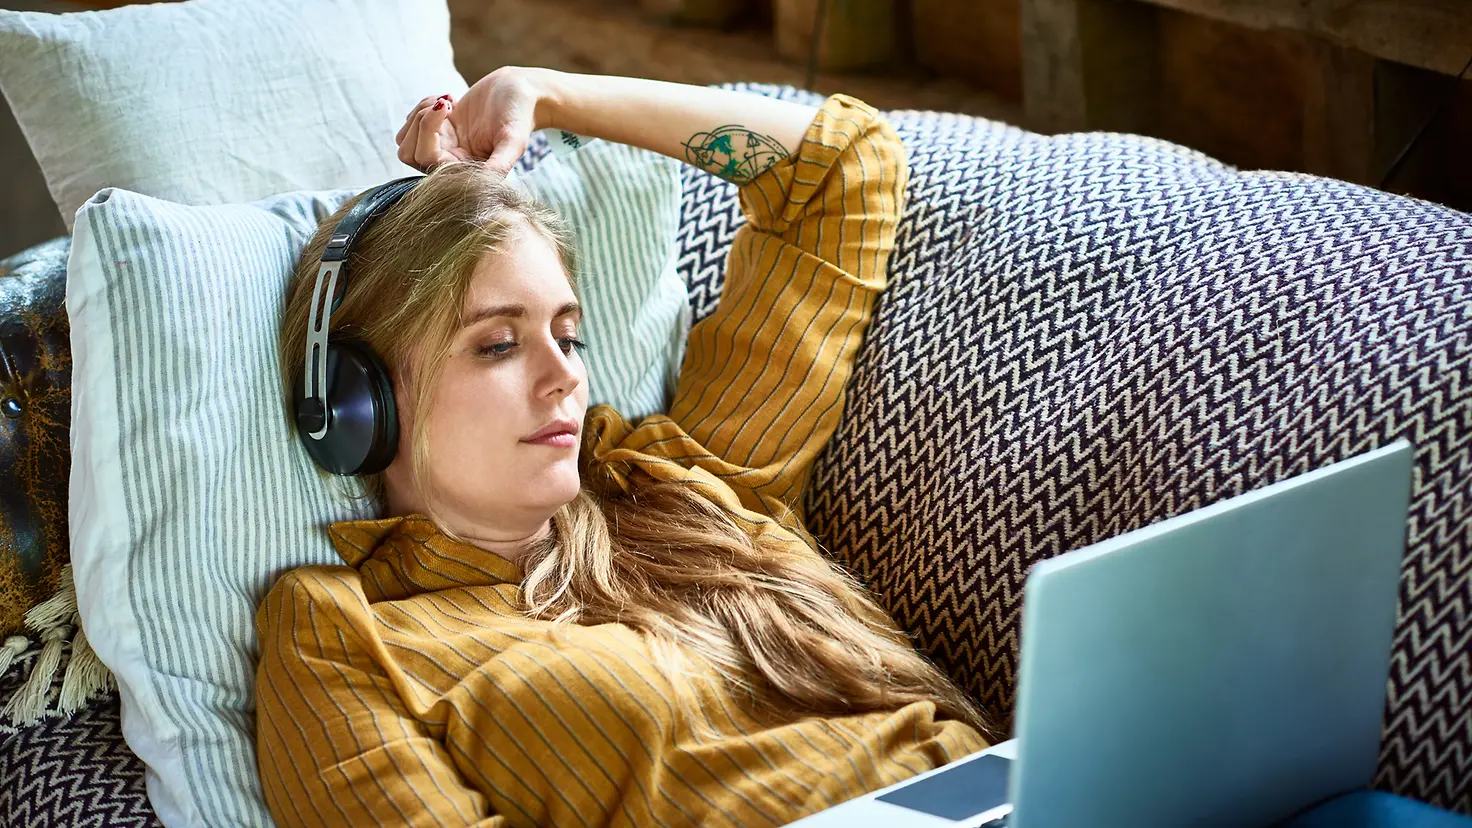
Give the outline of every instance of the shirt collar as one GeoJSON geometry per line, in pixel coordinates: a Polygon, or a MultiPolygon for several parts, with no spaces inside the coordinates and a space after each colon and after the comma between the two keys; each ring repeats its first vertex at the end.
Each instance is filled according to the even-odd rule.
{"type": "Polygon", "coordinates": [[[365,578],[365,587],[369,581],[382,586],[380,598],[392,599],[439,589],[521,582],[522,573],[516,564],[490,551],[446,536],[426,515],[412,514],[379,519],[334,522],[327,529],[334,547],[344,562],[371,578],[365,578]]]}

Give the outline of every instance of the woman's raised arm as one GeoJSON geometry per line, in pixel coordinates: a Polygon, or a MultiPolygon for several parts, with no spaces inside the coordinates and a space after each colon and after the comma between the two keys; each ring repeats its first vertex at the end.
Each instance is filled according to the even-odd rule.
{"type": "Polygon", "coordinates": [[[492,167],[508,171],[524,151],[533,130],[551,128],[648,149],[691,164],[737,184],[747,183],[782,159],[796,152],[817,110],[813,107],[734,91],[635,78],[574,74],[544,68],[501,67],[475,83],[459,102],[445,96],[421,100],[398,135],[400,160],[424,170],[449,160],[487,159],[492,167]]]}
{"type": "Polygon", "coordinates": [[[747,93],[634,78],[575,75],[552,72],[548,77],[548,125],[577,134],[595,136],[648,149],[681,160],[736,184],[746,184],[786,156],[796,153],[817,108],[747,93]]]}

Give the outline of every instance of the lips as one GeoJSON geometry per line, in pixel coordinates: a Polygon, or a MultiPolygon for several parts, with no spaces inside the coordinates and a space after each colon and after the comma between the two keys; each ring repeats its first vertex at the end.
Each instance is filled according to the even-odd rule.
{"type": "Polygon", "coordinates": [[[577,435],[578,425],[575,421],[564,419],[552,422],[533,434],[521,439],[525,442],[531,442],[561,434],[577,435]]]}

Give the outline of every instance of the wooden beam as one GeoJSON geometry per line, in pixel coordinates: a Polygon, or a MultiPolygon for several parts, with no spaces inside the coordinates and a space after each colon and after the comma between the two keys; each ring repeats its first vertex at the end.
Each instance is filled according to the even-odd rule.
{"type": "Polygon", "coordinates": [[[911,0],[909,4],[915,60],[943,75],[963,78],[1014,100],[1022,100],[1020,3],[1016,0],[911,0]]]}
{"type": "Polygon", "coordinates": [[[676,23],[715,26],[725,26],[743,16],[752,14],[754,4],[748,0],[639,0],[639,7],[656,18],[676,23]]]}
{"type": "Polygon", "coordinates": [[[1338,46],[1363,52],[1368,55],[1454,76],[1472,55],[1472,3],[1467,0],[1139,0],[1156,5],[1257,29],[1288,29],[1317,37],[1338,46]]]}
{"type": "Polygon", "coordinates": [[[1376,183],[1379,132],[1377,128],[1376,71],[1377,59],[1361,52],[1320,41],[1311,41],[1306,52],[1306,76],[1303,125],[1303,164],[1307,172],[1369,185],[1376,183]]]}
{"type": "Polygon", "coordinates": [[[1154,134],[1158,96],[1158,57],[1156,15],[1151,7],[1126,0],[1022,0],[1021,14],[1024,104],[1029,127],[1046,132],[1102,130],[1154,134]]]}
{"type": "Polygon", "coordinates": [[[1081,38],[1077,0],[1023,0],[1021,9],[1023,98],[1026,115],[1031,128],[1051,133],[1087,130],[1087,111],[1081,38]]]}
{"type": "Polygon", "coordinates": [[[896,33],[899,13],[895,0],[775,0],[773,29],[778,55],[796,64],[806,65],[811,57],[814,36],[819,39],[817,65],[824,71],[848,72],[877,69],[889,65],[899,51],[896,33]]]}

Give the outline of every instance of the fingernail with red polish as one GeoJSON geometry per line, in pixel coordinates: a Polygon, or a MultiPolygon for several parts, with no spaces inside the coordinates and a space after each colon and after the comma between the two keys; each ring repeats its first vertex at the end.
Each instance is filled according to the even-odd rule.
{"type": "Polygon", "coordinates": [[[436,102],[432,108],[435,110],[442,110],[445,106],[445,102],[442,100],[436,102]]]}

